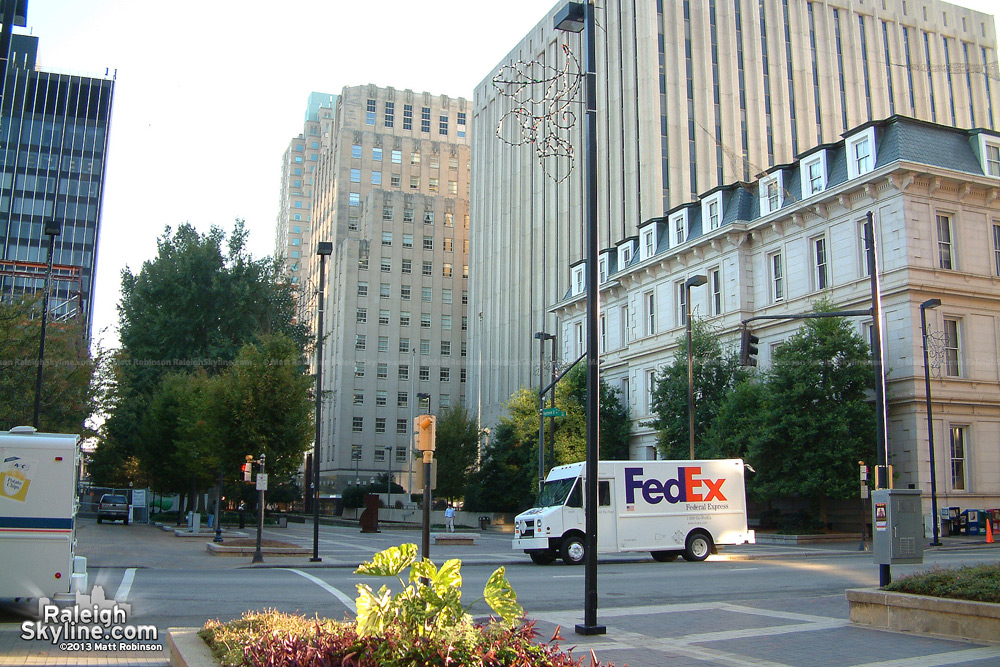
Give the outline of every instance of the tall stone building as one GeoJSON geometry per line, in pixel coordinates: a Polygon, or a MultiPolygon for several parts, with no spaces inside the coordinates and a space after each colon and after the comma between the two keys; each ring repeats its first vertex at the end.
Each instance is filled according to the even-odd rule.
{"type": "MultiPolygon", "coordinates": [[[[1000,91],[995,24],[991,16],[935,0],[814,1],[804,0],[615,0],[597,13],[598,222],[601,249],[638,236],[640,227],[735,181],[749,182],[864,123],[898,114],[961,128],[996,128],[1000,122],[1000,91]]],[[[484,426],[492,423],[513,391],[536,382],[538,354],[533,332],[560,330],[559,318],[549,309],[571,289],[569,266],[584,258],[582,105],[573,106],[579,122],[564,134],[578,155],[576,169],[560,183],[546,176],[531,146],[512,146],[497,139],[496,128],[512,104],[498,94],[491,77],[505,65],[534,60],[559,69],[564,62],[563,43],[583,63],[581,35],[555,31],[552,21],[560,1],[474,90],[471,289],[470,355],[483,363],[470,365],[469,402],[482,405],[484,426]]],[[[543,84],[528,89],[541,96],[543,84]]]]}
{"type": "Polygon", "coordinates": [[[50,308],[54,317],[81,317],[89,337],[93,318],[93,294],[114,83],[114,76],[84,76],[45,70],[36,66],[37,37],[12,34],[9,57],[3,60],[2,90],[0,94],[0,186],[0,293],[4,297],[43,290],[50,243],[46,229],[54,225],[59,234],[54,237],[50,308]]]}
{"type": "Polygon", "coordinates": [[[311,203],[312,225],[309,266],[311,285],[319,285],[318,242],[332,241],[333,253],[325,262],[325,293],[322,436],[320,460],[321,494],[340,493],[351,485],[367,482],[389,471],[406,488],[410,483],[412,417],[423,412],[437,413],[464,400],[466,349],[470,156],[468,130],[471,110],[466,99],[368,85],[344,88],[335,103],[329,147],[319,153],[311,203]]]}
{"type": "Polygon", "coordinates": [[[290,141],[282,159],[281,184],[278,216],[276,220],[275,255],[284,259],[284,274],[295,288],[299,301],[298,315],[300,319],[309,320],[309,264],[312,217],[312,195],[316,168],[321,152],[329,148],[333,111],[336,101],[336,95],[312,92],[308,98],[303,131],[290,141]]]}
{"type": "MultiPolygon", "coordinates": [[[[671,362],[686,328],[685,280],[701,274],[707,283],[689,290],[693,317],[706,321],[728,347],[740,346],[740,321],[757,315],[783,316],[810,311],[814,300],[826,296],[841,310],[869,310],[871,290],[864,240],[868,212],[872,212],[881,283],[882,335],[887,382],[889,463],[894,466],[896,488],[914,487],[923,490],[925,515],[930,513],[930,458],[920,305],[935,298],[941,305],[926,311],[938,505],[978,509],[1000,507],[1000,223],[1000,131],[958,129],[899,116],[849,129],[843,140],[803,153],[798,160],[771,168],[752,183],[730,183],[639,227],[638,234],[601,253],[601,261],[611,268],[600,277],[602,378],[622,392],[633,417],[631,456],[638,459],[656,458],[651,391],[660,368],[671,362]],[[633,259],[620,261],[626,251],[633,259]]],[[[576,266],[563,268],[574,285],[552,308],[560,319],[559,337],[565,358],[580,355],[587,300],[576,266]]],[[[800,321],[782,319],[753,322],[763,367],[770,364],[775,350],[798,329],[800,321]]],[[[871,341],[872,317],[854,317],[858,333],[871,341]]],[[[856,504],[838,520],[842,524],[856,520],[856,504]]],[[[876,462],[874,433],[868,463],[876,462]]]]}

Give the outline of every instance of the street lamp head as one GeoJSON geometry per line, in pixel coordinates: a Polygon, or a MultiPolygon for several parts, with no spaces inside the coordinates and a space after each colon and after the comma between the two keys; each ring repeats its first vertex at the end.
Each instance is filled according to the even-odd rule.
{"type": "Polygon", "coordinates": [[[332,250],[333,244],[327,241],[328,242],[317,242],[317,255],[322,256],[328,256],[332,254],[332,250]]]}
{"type": "Polygon", "coordinates": [[[699,274],[688,278],[685,282],[685,287],[694,287],[704,285],[708,282],[707,276],[699,274]]]}
{"type": "Polygon", "coordinates": [[[926,301],[921,304],[920,307],[921,310],[937,308],[942,303],[940,299],[934,298],[926,301]]]}
{"type": "Polygon", "coordinates": [[[48,236],[52,237],[59,236],[61,231],[61,225],[59,221],[53,220],[49,220],[45,222],[44,229],[44,233],[48,236]]]}
{"type": "Polygon", "coordinates": [[[554,27],[558,30],[578,33],[583,31],[585,26],[584,15],[584,5],[580,2],[569,2],[555,14],[554,21],[554,27]]]}
{"type": "Polygon", "coordinates": [[[544,332],[537,332],[533,335],[535,339],[546,340],[550,340],[555,339],[555,335],[544,332]]]}

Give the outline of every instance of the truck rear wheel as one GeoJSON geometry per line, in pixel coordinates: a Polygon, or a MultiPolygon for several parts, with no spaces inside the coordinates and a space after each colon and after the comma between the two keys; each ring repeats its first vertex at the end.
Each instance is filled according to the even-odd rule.
{"type": "Polygon", "coordinates": [[[556,557],[552,552],[545,550],[531,550],[527,552],[534,563],[540,565],[547,565],[553,563],[556,557]]]}
{"type": "Polygon", "coordinates": [[[564,538],[561,545],[561,556],[564,562],[568,565],[578,565],[584,562],[586,554],[586,548],[582,536],[576,535],[571,535],[564,538]]]}
{"type": "Polygon", "coordinates": [[[658,562],[674,562],[681,553],[677,551],[654,551],[650,553],[654,560],[658,562]]]}
{"type": "Polygon", "coordinates": [[[693,562],[700,562],[705,560],[712,551],[712,541],[709,535],[703,532],[693,532],[687,536],[683,557],[686,561],[693,562]]]}

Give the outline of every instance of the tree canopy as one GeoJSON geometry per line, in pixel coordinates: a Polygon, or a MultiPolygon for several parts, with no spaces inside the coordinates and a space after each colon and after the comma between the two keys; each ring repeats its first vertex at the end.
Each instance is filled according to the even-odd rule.
{"type": "Polygon", "coordinates": [[[470,416],[464,406],[454,406],[445,410],[437,417],[435,457],[438,463],[436,496],[452,500],[460,498],[464,495],[469,476],[475,469],[478,453],[478,432],[476,420],[470,416]]]}

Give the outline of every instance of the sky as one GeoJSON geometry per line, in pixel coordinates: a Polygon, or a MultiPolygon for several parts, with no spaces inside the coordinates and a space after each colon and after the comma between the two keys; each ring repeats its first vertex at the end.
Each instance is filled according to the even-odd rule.
{"type": "Polygon", "coordinates": [[[231,231],[235,218],[245,218],[250,234],[250,249],[256,257],[274,254],[282,156],[292,138],[301,132],[309,92],[339,93],[343,87],[371,84],[466,98],[553,5],[546,0],[505,0],[500,4],[466,0],[287,0],[269,3],[226,0],[175,0],[169,3],[144,0],[29,0],[27,31],[39,38],[38,66],[61,71],[102,76],[106,69],[116,77],[94,300],[94,336],[106,347],[115,346],[121,270],[128,267],[135,273],[156,254],[156,240],[166,228],[188,222],[205,232],[214,224],[231,231]]]}
{"type": "MultiPolygon", "coordinates": [[[[309,92],[339,93],[343,87],[370,84],[471,99],[474,89],[555,5],[555,0],[318,0],[287,0],[267,3],[230,0],[29,0],[27,30],[39,38],[38,63],[40,67],[85,74],[113,73],[116,79],[94,301],[94,335],[106,347],[117,345],[117,312],[121,271],[127,267],[136,272],[156,254],[156,240],[166,228],[188,222],[205,232],[214,224],[231,231],[235,218],[246,219],[254,256],[273,255],[279,198],[281,157],[290,140],[301,132],[309,92]]],[[[997,0],[964,0],[956,4],[994,13],[997,0]]]]}

